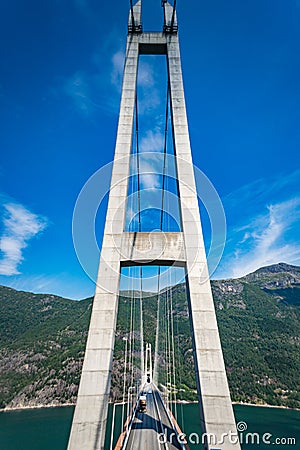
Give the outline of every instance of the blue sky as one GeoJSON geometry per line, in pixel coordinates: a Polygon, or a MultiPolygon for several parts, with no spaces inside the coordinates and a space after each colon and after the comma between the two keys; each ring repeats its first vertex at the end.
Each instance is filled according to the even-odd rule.
{"type": "MultiPolygon", "coordinates": [[[[94,285],[81,268],[75,253],[72,240],[72,214],[77,197],[84,184],[95,171],[112,161],[117,123],[126,33],[128,1],[117,0],[111,10],[110,3],[90,0],[12,1],[1,5],[0,94],[1,131],[0,196],[1,219],[0,226],[0,284],[37,292],[49,292],[72,298],[82,298],[93,294],[94,285]]],[[[194,162],[212,182],[222,200],[227,219],[227,241],[223,257],[213,278],[239,276],[265,265],[282,261],[295,264],[300,264],[299,226],[300,220],[299,168],[300,120],[300,2],[296,0],[254,0],[250,2],[215,0],[185,2],[178,0],[179,27],[186,98],[194,162]]],[[[150,117],[159,118],[165,101],[165,80],[161,78],[162,59],[142,57],[139,77],[140,111],[145,123],[141,135],[144,151],[161,147],[162,120],[154,129],[150,117]]],[[[143,21],[145,30],[161,30],[162,12],[159,0],[143,0],[143,21]]],[[[97,221],[98,242],[101,242],[105,202],[100,209],[97,221]]],[[[203,211],[204,236],[209,247],[210,228],[205,211],[203,211]]]]}

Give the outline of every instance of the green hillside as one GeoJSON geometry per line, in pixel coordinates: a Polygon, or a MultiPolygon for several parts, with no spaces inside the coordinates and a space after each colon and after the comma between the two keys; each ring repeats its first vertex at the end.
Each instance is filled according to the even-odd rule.
{"type": "Polygon", "coordinates": [[[91,299],[78,302],[50,295],[40,295],[18,291],[5,287],[0,287],[0,407],[5,407],[8,403],[12,406],[44,404],[58,404],[75,401],[80,377],[80,373],[91,308],[91,299]]]}
{"type": "MultiPolygon", "coordinates": [[[[233,400],[255,403],[264,403],[300,408],[300,394],[297,390],[300,384],[300,268],[284,264],[279,264],[259,270],[240,279],[212,281],[213,292],[229,382],[233,400]]],[[[0,287],[0,407],[29,406],[75,402],[92,304],[92,299],[73,301],[50,295],[43,295],[17,291],[6,287],[0,287]]],[[[184,286],[179,285],[173,288],[173,315],[175,327],[175,338],[179,345],[179,354],[177,362],[177,382],[184,398],[195,399],[195,386],[188,314],[184,286]]],[[[127,324],[130,305],[128,298],[124,297],[120,301],[113,374],[112,397],[117,398],[120,394],[120,380],[124,355],[124,338],[128,333],[127,324]]],[[[145,341],[154,343],[155,339],[156,297],[144,298],[145,341]]]]}

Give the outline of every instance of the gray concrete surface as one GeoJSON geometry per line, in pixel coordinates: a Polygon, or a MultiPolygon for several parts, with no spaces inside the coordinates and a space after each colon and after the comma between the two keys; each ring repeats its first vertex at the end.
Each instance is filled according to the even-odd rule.
{"type": "Polygon", "coordinates": [[[147,412],[143,413],[137,413],[133,423],[127,444],[124,448],[124,450],[155,450],[159,449],[166,450],[167,447],[170,450],[177,450],[183,448],[177,442],[176,437],[171,435],[175,433],[174,431],[159,395],[157,393],[153,385],[151,388],[151,393],[147,393],[147,412]],[[159,435],[163,432],[166,437],[165,441],[167,445],[163,445],[163,439],[159,440],[159,435]]]}
{"type": "MultiPolygon", "coordinates": [[[[116,324],[121,263],[123,264],[151,260],[155,254],[157,264],[165,264],[166,260],[171,264],[179,261],[185,265],[188,281],[190,314],[198,395],[203,432],[214,434],[219,442],[222,434],[236,431],[235,422],[231,403],[208,273],[194,176],[181,68],[178,34],[148,33],[137,33],[128,35],[120,111],[110,192],[96,289],[82,373],[69,442],[68,450],[92,450],[103,449],[104,445],[116,324]],[[161,236],[152,234],[153,244],[149,246],[149,236],[135,236],[135,246],[131,236],[124,233],[134,113],[138,59],[140,53],[166,53],[168,61],[174,136],[183,233],[174,233],[173,237],[168,236],[165,245],[161,236]]],[[[232,443],[227,439],[219,447],[223,450],[239,450],[241,445],[232,443]]],[[[141,0],[133,7],[137,22],[140,21],[141,0]]],[[[166,19],[170,20],[172,8],[168,2],[165,6],[166,19]]],[[[219,446],[207,444],[208,450],[219,446]]],[[[154,417],[149,416],[149,424],[153,424],[154,417]]],[[[151,432],[149,436],[149,442],[154,440],[151,432]]]]}
{"type": "Polygon", "coordinates": [[[168,265],[172,265],[183,266],[185,262],[185,252],[183,234],[179,232],[161,233],[163,232],[141,232],[131,233],[123,233],[121,251],[121,260],[123,265],[138,265],[139,263],[157,265],[158,263],[168,265]]]}

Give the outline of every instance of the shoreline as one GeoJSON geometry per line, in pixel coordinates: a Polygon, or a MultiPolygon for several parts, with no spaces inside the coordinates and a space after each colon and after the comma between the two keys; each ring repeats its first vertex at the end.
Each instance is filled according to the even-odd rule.
{"type": "Polygon", "coordinates": [[[54,408],[75,406],[75,403],[66,403],[62,404],[48,404],[44,405],[40,404],[41,405],[28,406],[24,406],[10,407],[0,408],[0,413],[3,412],[10,412],[17,411],[30,410],[46,408],[54,408]]]}
{"type": "Polygon", "coordinates": [[[280,405],[281,406],[276,405],[262,404],[256,404],[240,402],[232,402],[233,405],[249,406],[258,407],[270,408],[281,409],[289,410],[294,411],[300,411],[300,409],[298,408],[291,408],[286,406],[280,405]]]}
{"type": "MultiPolygon", "coordinates": [[[[23,406],[0,408],[0,413],[3,412],[9,412],[29,410],[39,409],[46,408],[55,408],[75,406],[77,404],[75,403],[65,403],[63,404],[53,404],[28,406],[23,406]]],[[[252,407],[259,407],[281,409],[289,410],[294,411],[300,411],[300,409],[298,408],[292,408],[285,406],[280,406],[265,404],[256,404],[240,402],[232,402],[232,405],[238,405],[252,407]]],[[[195,404],[198,402],[180,401],[179,400],[178,404],[195,404]]]]}

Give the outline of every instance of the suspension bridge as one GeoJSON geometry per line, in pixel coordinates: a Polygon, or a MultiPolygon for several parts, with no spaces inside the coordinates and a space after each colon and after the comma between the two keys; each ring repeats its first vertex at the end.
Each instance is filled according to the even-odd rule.
{"type": "MultiPolygon", "coordinates": [[[[159,32],[144,32],[142,24],[142,0],[134,4],[130,1],[127,42],[119,118],[114,159],[103,240],[93,307],[77,401],[67,450],[126,449],[188,449],[180,434],[184,431],[184,420],[179,424],[180,399],[185,381],[182,377],[181,318],[185,313],[185,307],[179,302],[178,289],[186,296],[186,313],[189,318],[195,377],[204,450],[240,450],[239,442],[230,438],[237,433],[227,380],[212,296],[202,232],[189,136],[181,67],[176,2],[162,1],[164,16],[163,29],[159,32]],[[159,54],[165,61],[165,89],[163,114],[152,118],[150,131],[144,127],[139,87],[139,58],[159,54]],[[145,130],[152,133],[163,126],[159,149],[142,146],[145,130]],[[107,420],[109,402],[114,402],[111,420],[107,420]],[[121,412],[120,427],[115,419],[117,408],[121,412]]],[[[162,75],[163,70],[159,68],[156,75],[162,75]]]]}

